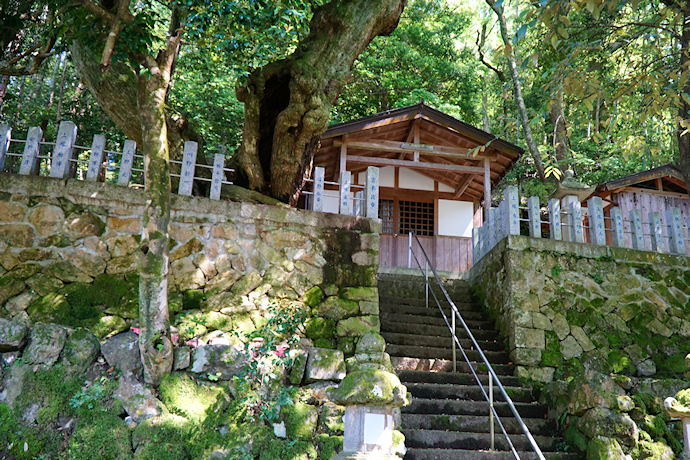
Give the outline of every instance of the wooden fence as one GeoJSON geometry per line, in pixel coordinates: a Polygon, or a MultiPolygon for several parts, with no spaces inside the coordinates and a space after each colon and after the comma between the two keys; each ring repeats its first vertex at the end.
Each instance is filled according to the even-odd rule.
{"type": "Polygon", "coordinates": [[[526,207],[520,206],[517,186],[505,189],[504,199],[499,206],[490,208],[488,215],[482,227],[474,227],[473,232],[473,256],[475,264],[498,243],[509,234],[523,234],[538,238],[546,237],[552,239],[599,245],[608,245],[673,254],[688,255],[690,237],[690,218],[684,225],[680,210],[676,208],[668,208],[663,216],[658,212],[650,212],[644,217],[639,210],[631,210],[628,216],[624,216],[619,206],[611,208],[607,217],[604,213],[602,198],[595,196],[589,199],[586,208],[582,209],[579,201],[569,203],[568,209],[561,209],[561,201],[551,198],[546,209],[540,209],[538,197],[529,197],[526,207]]]}
{"type": "Polygon", "coordinates": [[[301,194],[305,197],[305,208],[319,212],[331,212],[355,216],[364,216],[370,218],[379,218],[379,168],[369,166],[366,171],[366,185],[352,185],[351,171],[342,171],[339,178],[339,182],[325,181],[325,170],[322,166],[314,168],[313,178],[307,180],[307,185],[301,194]],[[328,203],[330,197],[332,203],[328,203]]]}
{"type": "MultiPolygon", "coordinates": [[[[121,186],[143,187],[144,181],[143,156],[136,153],[136,142],[132,140],[125,140],[122,152],[106,150],[106,138],[101,135],[94,135],[91,147],[76,145],[77,127],[73,122],[63,121],[59,126],[55,142],[42,142],[43,134],[40,127],[30,127],[25,140],[11,138],[11,126],[0,123],[0,172],[16,173],[24,175],[45,175],[56,178],[75,178],[90,181],[98,181],[111,182],[121,186]]],[[[224,154],[215,154],[213,166],[197,163],[197,142],[187,141],[184,146],[184,151],[182,161],[171,160],[171,177],[179,179],[177,193],[181,195],[191,195],[195,180],[210,183],[209,196],[213,199],[220,199],[222,185],[233,184],[226,180],[226,173],[234,171],[224,167],[224,154]],[[197,174],[197,168],[211,170],[204,177],[197,174]]]]}

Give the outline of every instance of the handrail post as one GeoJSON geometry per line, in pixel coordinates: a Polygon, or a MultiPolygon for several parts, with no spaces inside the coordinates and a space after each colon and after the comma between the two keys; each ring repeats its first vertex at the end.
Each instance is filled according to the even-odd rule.
{"type": "Polygon", "coordinates": [[[453,369],[453,373],[457,373],[456,339],[456,316],[451,307],[452,323],[452,349],[453,369]]]}
{"type": "Polygon", "coordinates": [[[412,252],[412,232],[410,231],[408,235],[409,236],[408,245],[408,269],[411,268],[412,252]]]}
{"type": "Polygon", "coordinates": [[[488,372],[489,384],[489,396],[490,410],[489,408],[490,414],[489,413],[490,421],[490,430],[491,450],[493,451],[495,448],[494,418],[493,407],[493,378],[491,372],[488,372]]]}
{"type": "Polygon", "coordinates": [[[428,260],[425,260],[425,289],[426,305],[427,310],[429,306],[429,291],[428,270],[428,260]]]}

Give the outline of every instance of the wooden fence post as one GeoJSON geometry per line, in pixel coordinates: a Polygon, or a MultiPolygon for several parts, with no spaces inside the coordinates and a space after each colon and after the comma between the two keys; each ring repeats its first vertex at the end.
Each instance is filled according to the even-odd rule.
{"type": "Polygon", "coordinates": [[[621,209],[618,207],[613,207],[610,212],[612,229],[612,238],[613,246],[620,247],[625,247],[625,232],[623,218],[621,209]]]}
{"type": "Polygon", "coordinates": [[[178,187],[178,195],[191,195],[193,187],[195,171],[198,146],[197,142],[191,141],[186,141],[184,145],[183,156],[180,174],[180,179],[178,187]]]}
{"type": "Polygon", "coordinates": [[[667,209],[665,215],[666,218],[667,232],[670,238],[670,246],[669,248],[670,252],[678,254],[685,254],[685,245],[682,222],[680,211],[678,208],[672,207],[674,208],[667,209]]]}
{"type": "Polygon", "coordinates": [[[659,212],[649,212],[649,219],[651,239],[651,247],[652,251],[659,252],[665,252],[665,247],[663,237],[663,233],[661,221],[660,214],[659,212]]]}
{"type": "Polygon", "coordinates": [[[520,235],[519,208],[519,199],[518,188],[515,186],[508,186],[504,193],[504,201],[506,202],[507,234],[512,235],[520,235]]]}
{"type": "Polygon", "coordinates": [[[25,147],[22,156],[22,161],[21,161],[19,174],[26,175],[32,174],[35,168],[37,158],[39,151],[39,145],[43,134],[41,128],[37,127],[30,127],[28,131],[25,147]]]}
{"type": "Polygon", "coordinates": [[[340,175],[340,179],[339,202],[340,200],[339,213],[346,215],[351,215],[350,197],[351,175],[351,171],[341,171],[340,175]]]}
{"type": "Polygon", "coordinates": [[[529,223],[529,233],[531,237],[540,238],[542,237],[541,231],[541,227],[539,201],[539,197],[533,196],[528,198],[527,202],[529,223]]]}
{"type": "Polygon", "coordinates": [[[61,121],[59,125],[58,132],[55,141],[55,146],[52,157],[50,177],[59,178],[67,178],[70,170],[72,156],[74,149],[74,144],[76,140],[77,130],[76,124],[70,121],[61,121]]]}
{"type": "Polygon", "coordinates": [[[325,169],[322,167],[315,167],[314,172],[314,180],[312,200],[311,207],[312,211],[319,212],[323,212],[324,188],[324,183],[325,169]]]}
{"type": "Polygon", "coordinates": [[[210,194],[211,199],[219,200],[221,194],[222,184],[224,177],[224,171],[223,171],[225,159],[225,155],[222,153],[216,153],[214,156],[214,160],[212,174],[212,178],[210,194]]]}
{"type": "Polygon", "coordinates": [[[645,250],[644,238],[641,217],[640,210],[631,210],[630,213],[631,228],[632,238],[632,243],[633,249],[641,250],[645,250]]]}
{"type": "Polygon", "coordinates": [[[11,127],[7,124],[0,124],[0,173],[4,168],[5,162],[7,151],[8,151],[11,139],[11,127]]]}
{"type": "Polygon", "coordinates": [[[119,169],[118,185],[124,186],[128,185],[131,177],[132,165],[133,167],[134,154],[136,150],[136,142],[132,140],[128,139],[125,142],[121,160],[120,171],[119,169]]]}
{"type": "Polygon", "coordinates": [[[87,181],[97,181],[102,166],[105,147],[105,137],[102,135],[94,134],[89,160],[86,178],[87,181]]]}
{"type": "Polygon", "coordinates": [[[569,206],[569,224],[571,228],[570,236],[571,236],[570,240],[574,242],[583,243],[583,233],[582,216],[581,205],[579,201],[572,201],[569,206]]]}
{"type": "Polygon", "coordinates": [[[606,245],[606,241],[604,221],[603,210],[603,205],[601,197],[593,196],[587,202],[588,207],[589,225],[590,243],[597,245],[606,245]]]}
{"type": "Polygon", "coordinates": [[[369,166],[366,171],[365,206],[366,207],[365,216],[369,218],[379,218],[379,168],[377,167],[369,166]]]}
{"type": "Polygon", "coordinates": [[[558,240],[562,240],[562,231],[561,218],[560,201],[557,199],[550,199],[548,203],[549,215],[550,239],[558,240]]]}

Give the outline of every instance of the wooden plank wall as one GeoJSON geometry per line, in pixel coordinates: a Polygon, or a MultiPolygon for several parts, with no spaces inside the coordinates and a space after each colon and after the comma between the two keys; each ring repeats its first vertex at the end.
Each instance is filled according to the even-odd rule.
{"type": "MultiPolygon", "coordinates": [[[[437,270],[455,272],[466,272],[472,265],[472,238],[442,236],[424,237],[419,236],[419,240],[437,270]]],[[[407,267],[408,261],[408,249],[409,239],[408,235],[400,235],[382,234],[380,245],[380,265],[388,267],[407,267]]],[[[413,259],[412,268],[418,267],[413,259]]],[[[423,265],[422,255],[418,256],[423,265]]]]}

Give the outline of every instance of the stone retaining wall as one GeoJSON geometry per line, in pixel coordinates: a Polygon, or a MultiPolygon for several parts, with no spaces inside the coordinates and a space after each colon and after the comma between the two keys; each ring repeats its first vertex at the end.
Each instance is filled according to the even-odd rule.
{"type": "Polygon", "coordinates": [[[690,351],[690,267],[689,258],[649,252],[539,239],[521,236],[510,236],[501,242],[473,268],[468,276],[507,343],[519,377],[534,381],[543,386],[544,397],[567,427],[568,440],[583,449],[607,449],[611,446],[598,438],[612,439],[635,458],[644,458],[654,445],[665,452],[666,444],[677,450],[678,444],[668,432],[662,401],[688,385],[682,374],[686,371],[686,356],[690,351]]]}

